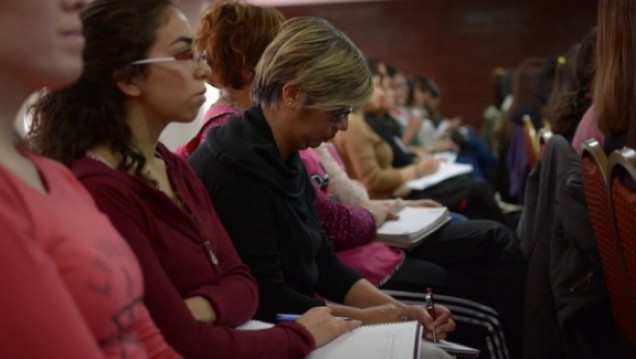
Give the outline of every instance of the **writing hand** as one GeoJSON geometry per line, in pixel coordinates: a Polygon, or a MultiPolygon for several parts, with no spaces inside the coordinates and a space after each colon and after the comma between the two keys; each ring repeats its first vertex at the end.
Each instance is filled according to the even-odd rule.
{"type": "Polygon", "coordinates": [[[358,320],[345,320],[334,317],[330,308],[326,307],[316,307],[309,310],[298,319],[297,322],[306,328],[310,332],[314,339],[316,348],[322,346],[346,332],[347,332],[359,327],[362,323],[358,320]]]}

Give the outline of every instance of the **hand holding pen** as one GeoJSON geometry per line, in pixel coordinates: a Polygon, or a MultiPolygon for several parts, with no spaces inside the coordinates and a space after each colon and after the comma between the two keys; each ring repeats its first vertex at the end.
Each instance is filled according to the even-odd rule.
{"type": "Polygon", "coordinates": [[[439,341],[445,339],[448,333],[455,330],[456,326],[452,319],[450,310],[444,306],[437,304],[431,303],[429,310],[427,307],[426,302],[421,305],[402,305],[402,309],[406,315],[407,319],[405,320],[418,320],[426,329],[424,332],[426,339],[431,341],[435,340],[439,341]]]}
{"type": "Polygon", "coordinates": [[[435,322],[437,318],[435,311],[435,309],[434,300],[433,295],[431,287],[427,288],[427,293],[425,296],[425,306],[428,312],[431,316],[433,320],[433,331],[432,329],[433,341],[435,343],[437,343],[437,330],[435,322]]]}

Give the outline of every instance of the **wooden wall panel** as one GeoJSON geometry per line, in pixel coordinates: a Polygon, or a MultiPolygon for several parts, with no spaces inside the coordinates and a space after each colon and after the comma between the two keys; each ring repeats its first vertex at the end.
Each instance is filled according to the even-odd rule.
{"type": "Polygon", "coordinates": [[[524,59],[533,56],[549,57],[563,53],[582,38],[596,23],[596,0],[395,0],[389,1],[299,6],[278,6],[280,10],[288,16],[317,16],[325,18],[347,34],[368,57],[375,57],[395,66],[407,74],[426,73],[439,83],[444,93],[443,112],[447,115],[462,115],[467,122],[479,127],[483,109],[494,100],[494,82],[493,69],[498,66],[514,67],[524,59]]]}

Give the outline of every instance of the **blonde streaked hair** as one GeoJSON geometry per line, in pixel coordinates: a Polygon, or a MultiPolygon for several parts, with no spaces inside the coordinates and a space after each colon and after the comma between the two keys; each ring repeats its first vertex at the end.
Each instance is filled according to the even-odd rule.
{"type": "Polygon", "coordinates": [[[331,110],[346,107],[358,108],[372,95],[372,79],[366,60],[360,51],[347,36],[324,19],[309,17],[302,17],[288,20],[283,24],[279,33],[264,52],[255,70],[255,76],[252,86],[252,99],[256,105],[266,105],[275,109],[282,100],[282,89],[284,84],[290,81],[296,81],[307,97],[305,108],[331,110]]]}

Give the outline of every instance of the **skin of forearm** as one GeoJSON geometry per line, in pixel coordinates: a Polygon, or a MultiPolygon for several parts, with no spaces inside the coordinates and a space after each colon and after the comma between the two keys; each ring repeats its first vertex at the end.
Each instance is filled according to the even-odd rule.
{"type": "Polygon", "coordinates": [[[401,176],[403,180],[403,184],[404,183],[411,180],[419,178],[416,167],[417,166],[415,163],[414,165],[410,165],[401,169],[400,170],[401,176]]]}
{"type": "Polygon", "coordinates": [[[365,308],[387,304],[391,303],[401,305],[401,303],[390,296],[380,291],[366,279],[360,279],[352,286],[345,297],[344,304],[347,306],[358,308],[365,308]]]}

